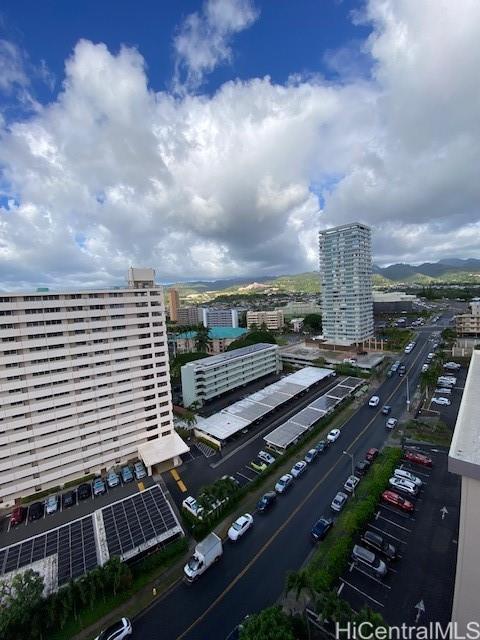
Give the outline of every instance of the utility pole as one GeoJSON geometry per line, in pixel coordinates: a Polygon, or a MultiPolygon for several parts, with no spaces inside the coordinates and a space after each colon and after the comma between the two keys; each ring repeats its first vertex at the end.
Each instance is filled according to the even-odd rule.
{"type": "Polygon", "coordinates": [[[409,383],[408,374],[406,377],[406,398],[407,412],[411,411],[410,410],[410,400],[409,387],[409,383]]]}

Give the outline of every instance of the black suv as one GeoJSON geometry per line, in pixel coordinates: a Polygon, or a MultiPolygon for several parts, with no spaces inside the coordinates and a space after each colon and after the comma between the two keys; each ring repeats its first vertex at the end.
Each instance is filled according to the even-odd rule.
{"type": "Polygon", "coordinates": [[[276,500],[277,494],[273,491],[269,491],[263,495],[261,499],[257,503],[257,509],[259,512],[263,512],[273,505],[276,500]]]}
{"type": "Polygon", "coordinates": [[[393,545],[388,542],[380,535],[371,531],[366,531],[362,537],[362,541],[369,547],[380,553],[390,560],[394,560],[397,554],[396,549],[393,545]]]}
{"type": "Polygon", "coordinates": [[[78,498],[80,500],[84,500],[90,497],[92,492],[91,485],[86,483],[80,484],[77,490],[78,498]]]}
{"type": "Polygon", "coordinates": [[[30,506],[29,511],[29,520],[32,521],[42,518],[44,515],[44,504],[40,502],[35,502],[30,506]]]}
{"type": "Polygon", "coordinates": [[[371,463],[367,460],[363,460],[359,462],[358,462],[355,467],[355,475],[357,475],[362,476],[366,474],[369,469],[371,465],[371,463]]]}
{"type": "Polygon", "coordinates": [[[76,495],[74,491],[70,491],[62,495],[62,504],[64,509],[73,506],[76,502],[76,495]]]}

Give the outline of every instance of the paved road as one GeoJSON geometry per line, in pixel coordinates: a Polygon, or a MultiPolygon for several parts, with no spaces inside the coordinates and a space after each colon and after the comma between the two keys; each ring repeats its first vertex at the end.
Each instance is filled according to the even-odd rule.
{"type": "MultiPolygon", "coordinates": [[[[385,426],[385,418],[379,413],[383,403],[393,405],[392,415],[399,415],[404,411],[406,400],[406,378],[392,377],[383,383],[378,392],[382,403],[377,410],[363,406],[344,425],[340,439],[300,478],[285,496],[280,496],[270,515],[256,516],[254,529],[239,543],[226,543],[223,559],[191,587],[179,582],[171,591],[135,620],[133,638],[142,640],[158,638],[200,640],[225,638],[233,627],[246,615],[272,604],[282,593],[287,572],[299,569],[311,552],[309,532],[313,522],[323,513],[328,513],[331,500],[350,472],[350,458],[341,454],[344,449],[353,454],[355,459],[360,459],[369,447],[382,447],[388,435],[385,426]]],[[[417,383],[423,360],[432,347],[428,340],[430,331],[425,329],[419,332],[418,342],[414,351],[403,359],[407,366],[411,388],[417,383]]]]}

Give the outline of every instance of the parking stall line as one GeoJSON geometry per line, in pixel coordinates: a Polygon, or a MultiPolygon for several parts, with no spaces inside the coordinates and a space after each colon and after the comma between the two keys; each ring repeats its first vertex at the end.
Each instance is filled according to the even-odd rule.
{"type": "Polygon", "coordinates": [[[385,605],[380,602],[350,583],[346,580],[342,578],[341,577],[342,583],[343,583],[354,590],[370,600],[379,606],[384,607],[385,605]]]}
{"type": "Polygon", "coordinates": [[[411,532],[411,529],[409,529],[400,525],[389,519],[381,515],[378,516],[378,517],[383,520],[393,525],[394,526],[399,528],[409,533],[411,532]]]}
{"type": "Polygon", "coordinates": [[[238,471],[237,470],[236,474],[247,480],[249,482],[253,479],[249,477],[238,471]]]}
{"type": "Polygon", "coordinates": [[[391,591],[391,587],[373,576],[362,570],[359,566],[354,563],[353,562],[350,571],[351,573],[354,569],[363,575],[372,580],[378,584],[391,591]]]}
{"type": "Polygon", "coordinates": [[[384,530],[371,524],[368,524],[368,527],[388,536],[392,539],[402,544],[407,544],[407,541],[402,540],[384,530]]]}
{"type": "Polygon", "coordinates": [[[246,470],[247,469],[257,475],[260,475],[260,472],[259,472],[254,469],[250,467],[246,466],[246,470]]]}
{"type": "MultiPolygon", "coordinates": [[[[428,473],[420,471],[416,468],[411,465],[404,463],[402,463],[400,467],[400,468],[411,472],[413,475],[422,476],[429,478],[431,474],[432,473],[428,473]]],[[[422,483],[425,484],[427,483],[422,483]]]]}

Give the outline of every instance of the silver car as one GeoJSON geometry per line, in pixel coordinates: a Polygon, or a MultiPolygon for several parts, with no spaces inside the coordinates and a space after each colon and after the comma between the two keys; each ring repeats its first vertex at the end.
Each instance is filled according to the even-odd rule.
{"type": "Polygon", "coordinates": [[[373,571],[378,577],[384,577],[387,573],[387,565],[371,551],[359,545],[355,545],[352,551],[352,558],[354,562],[367,567],[373,571]]]}
{"type": "Polygon", "coordinates": [[[418,488],[416,484],[406,479],[394,476],[389,479],[389,483],[392,489],[396,490],[411,497],[416,497],[418,492],[418,488]]]}
{"type": "Polygon", "coordinates": [[[343,508],[348,499],[348,495],[346,493],[342,492],[338,492],[334,498],[331,503],[331,508],[333,511],[340,512],[343,508]]]}

